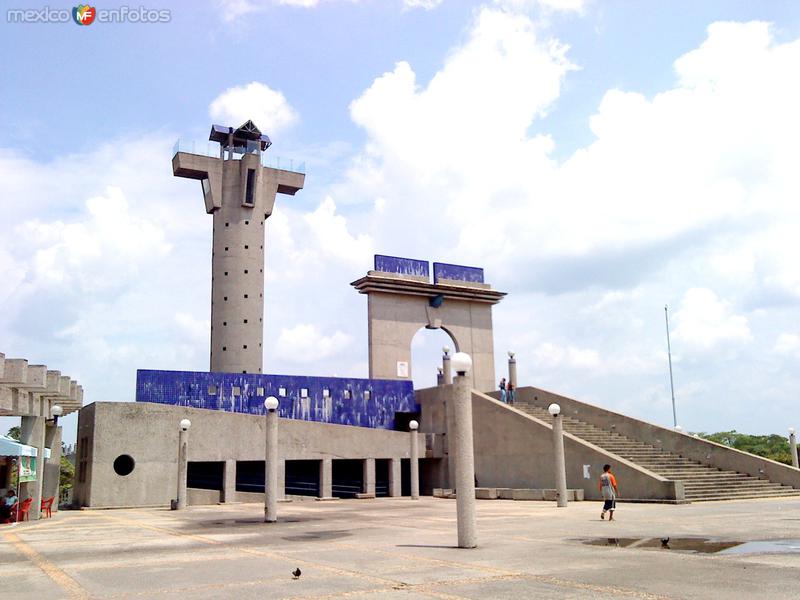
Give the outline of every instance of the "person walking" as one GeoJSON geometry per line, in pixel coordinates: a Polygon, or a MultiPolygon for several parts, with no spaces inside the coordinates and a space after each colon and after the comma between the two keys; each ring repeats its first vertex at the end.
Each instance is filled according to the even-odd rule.
{"type": "Polygon", "coordinates": [[[500,397],[501,401],[505,403],[507,401],[506,394],[506,380],[503,376],[501,379],[499,383],[500,397]]]}
{"type": "Polygon", "coordinates": [[[619,493],[615,476],[611,472],[611,466],[607,464],[603,466],[603,474],[600,475],[599,488],[602,494],[604,501],[604,505],[601,514],[601,519],[605,519],[606,512],[609,512],[609,521],[613,519],[616,499],[619,493]]]}

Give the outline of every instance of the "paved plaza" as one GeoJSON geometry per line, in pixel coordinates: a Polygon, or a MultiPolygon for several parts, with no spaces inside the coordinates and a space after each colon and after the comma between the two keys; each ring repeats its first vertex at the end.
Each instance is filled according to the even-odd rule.
{"type": "Polygon", "coordinates": [[[311,501],[281,503],[278,524],[262,524],[263,506],[254,504],[195,507],[179,512],[156,509],[62,511],[48,520],[0,528],[0,569],[4,589],[16,599],[105,598],[325,598],[438,599],[539,598],[799,598],[800,590],[800,549],[787,545],[784,553],[736,554],[693,554],[635,543],[633,548],[583,544],[584,539],[701,537],[738,541],[800,538],[800,499],[754,500],[683,505],[621,504],[614,523],[599,520],[600,504],[593,502],[574,503],[564,510],[545,502],[478,501],[479,549],[456,549],[455,500],[424,498],[416,502],[405,498],[319,502],[311,501]],[[298,567],[303,574],[296,580],[291,573],[298,567]]]}

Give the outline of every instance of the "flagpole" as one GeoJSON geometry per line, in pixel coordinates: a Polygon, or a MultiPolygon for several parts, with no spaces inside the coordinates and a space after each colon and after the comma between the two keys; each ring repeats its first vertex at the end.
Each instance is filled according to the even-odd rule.
{"type": "Polygon", "coordinates": [[[673,423],[674,427],[677,427],[677,421],[675,400],[673,375],[671,356],[671,350],[669,332],[668,305],[665,305],[665,313],[666,333],[668,349],[669,370],[671,391],[673,418],[673,423]]]}

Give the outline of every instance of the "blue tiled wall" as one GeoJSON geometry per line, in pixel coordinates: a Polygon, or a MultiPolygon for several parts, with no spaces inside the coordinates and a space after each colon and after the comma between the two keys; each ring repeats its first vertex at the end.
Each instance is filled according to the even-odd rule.
{"type": "Polygon", "coordinates": [[[279,413],[281,417],[311,421],[384,429],[394,429],[395,412],[418,412],[419,408],[414,401],[413,383],[409,381],[251,374],[146,370],[137,370],[136,401],[166,404],[261,415],[265,412],[264,401],[267,396],[275,396],[279,401],[279,413]],[[329,390],[329,398],[322,397],[325,389],[329,390]],[[302,398],[302,390],[307,390],[307,398],[302,398]],[[349,399],[345,398],[346,389],[350,395],[349,399]],[[369,399],[365,399],[365,392],[369,392],[369,399]],[[282,387],[286,395],[281,394],[282,387]]]}
{"type": "Polygon", "coordinates": [[[482,268],[465,266],[434,262],[433,264],[434,276],[434,283],[438,283],[442,279],[446,279],[476,283],[484,283],[484,272],[482,268]]]}
{"type": "Polygon", "coordinates": [[[429,279],[429,266],[428,261],[382,255],[374,255],[374,269],[377,271],[424,277],[429,279]]]}

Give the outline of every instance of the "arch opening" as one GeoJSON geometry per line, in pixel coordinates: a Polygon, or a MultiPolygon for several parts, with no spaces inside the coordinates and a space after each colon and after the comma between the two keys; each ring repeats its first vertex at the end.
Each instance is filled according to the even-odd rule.
{"type": "Polygon", "coordinates": [[[449,347],[451,355],[459,349],[454,337],[444,328],[433,329],[422,326],[414,335],[410,343],[411,365],[411,376],[415,389],[437,386],[437,373],[442,364],[443,346],[449,347]]]}

